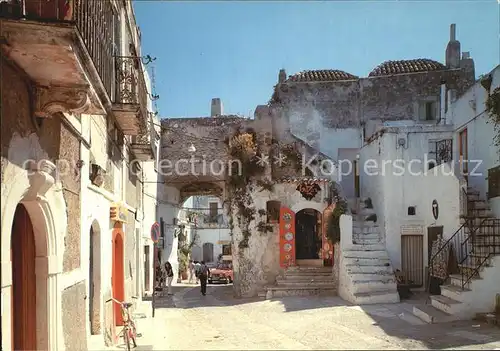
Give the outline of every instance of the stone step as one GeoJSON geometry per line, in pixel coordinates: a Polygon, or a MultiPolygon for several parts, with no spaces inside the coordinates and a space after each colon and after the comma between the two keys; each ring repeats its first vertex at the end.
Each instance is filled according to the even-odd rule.
{"type": "Polygon", "coordinates": [[[378,281],[386,283],[389,283],[396,282],[396,278],[394,274],[395,273],[388,271],[390,272],[372,273],[354,273],[350,274],[350,278],[354,281],[378,281]]]}
{"type": "Polygon", "coordinates": [[[493,212],[489,209],[467,209],[467,213],[468,217],[474,217],[481,218],[490,217],[494,217],[494,216],[493,212]]]}
{"type": "Polygon", "coordinates": [[[333,287],[330,288],[326,287],[317,288],[313,287],[297,287],[293,288],[285,287],[269,287],[267,290],[266,299],[278,298],[282,297],[293,296],[312,296],[316,295],[325,296],[332,296],[337,295],[337,290],[333,287]]]}
{"type": "Polygon", "coordinates": [[[325,279],[333,276],[333,272],[329,271],[331,272],[310,273],[306,272],[285,272],[284,276],[282,277],[285,279],[302,279],[304,280],[317,278],[320,279],[325,279]]]}
{"type": "Polygon", "coordinates": [[[457,318],[451,315],[439,310],[431,305],[427,304],[421,304],[423,305],[413,306],[413,314],[425,322],[431,324],[440,323],[444,323],[456,320],[457,318]]]}
{"type": "Polygon", "coordinates": [[[300,281],[304,282],[313,281],[329,281],[333,279],[333,273],[328,273],[330,274],[318,275],[286,275],[283,277],[278,277],[277,279],[289,281],[300,281]]]}
{"type": "Polygon", "coordinates": [[[467,191],[466,189],[467,195],[478,195],[481,193],[478,190],[472,187],[467,187],[467,191]]]}
{"type": "Polygon", "coordinates": [[[380,230],[378,226],[364,226],[366,227],[360,226],[354,226],[354,222],[353,225],[353,234],[370,234],[372,233],[378,235],[380,234],[380,230]]]}
{"type": "Polygon", "coordinates": [[[384,259],[382,260],[388,259],[387,253],[384,248],[384,250],[371,251],[359,250],[345,250],[343,254],[344,258],[354,258],[358,259],[367,258],[371,258],[384,259]]]}
{"type": "Polygon", "coordinates": [[[467,204],[467,208],[470,209],[484,209],[489,210],[490,208],[488,204],[484,201],[483,200],[479,200],[477,201],[471,201],[467,204]]]}
{"type": "Polygon", "coordinates": [[[390,292],[397,291],[397,285],[394,278],[393,280],[352,280],[352,285],[353,293],[360,293],[381,292],[386,291],[390,292]]]}
{"type": "Polygon", "coordinates": [[[353,238],[353,244],[358,245],[375,245],[379,244],[383,242],[382,239],[378,238],[379,239],[367,239],[353,238]]]}
{"type": "Polygon", "coordinates": [[[366,207],[360,206],[360,210],[361,211],[357,212],[356,208],[351,208],[351,212],[354,216],[357,215],[364,216],[368,216],[376,213],[375,209],[366,207]]]}
{"type": "MultiPolygon", "coordinates": [[[[462,275],[460,274],[452,274],[454,275],[450,275],[450,284],[461,288],[462,286],[462,275]]],[[[474,281],[482,279],[479,277],[473,277],[465,286],[465,288],[470,288],[470,284],[474,281]]],[[[463,278],[466,280],[467,280],[465,277],[463,278]]]]}
{"type": "Polygon", "coordinates": [[[461,287],[454,285],[449,284],[447,285],[442,285],[441,288],[441,295],[442,295],[451,299],[462,302],[464,297],[463,294],[471,291],[472,290],[466,288],[462,289],[461,287]]]}
{"type": "Polygon", "coordinates": [[[296,287],[303,288],[313,288],[334,287],[334,283],[333,279],[329,281],[313,281],[309,282],[299,281],[281,280],[277,280],[277,286],[279,287],[298,288],[296,287]]]}
{"type": "Polygon", "coordinates": [[[348,248],[347,249],[347,250],[352,251],[385,251],[385,245],[380,244],[368,245],[357,245],[355,244],[348,248]]]}
{"type": "Polygon", "coordinates": [[[448,314],[454,314],[457,310],[461,302],[442,295],[431,295],[430,297],[431,301],[431,305],[437,309],[448,314]]]}
{"type": "Polygon", "coordinates": [[[397,291],[396,292],[386,291],[379,291],[381,292],[374,291],[376,292],[358,293],[354,293],[355,304],[363,305],[364,304],[378,304],[399,303],[400,301],[399,295],[397,291]]]}
{"type": "Polygon", "coordinates": [[[353,228],[357,227],[361,228],[370,227],[374,227],[378,228],[379,226],[376,222],[370,221],[364,221],[354,220],[353,218],[353,228]]]}
{"type": "Polygon", "coordinates": [[[391,261],[390,263],[390,259],[386,256],[382,258],[377,256],[371,257],[357,257],[359,256],[353,257],[354,256],[348,257],[344,252],[344,264],[349,267],[350,266],[365,266],[378,267],[385,266],[390,267],[391,261]]]}
{"type": "Polygon", "coordinates": [[[389,283],[396,282],[396,278],[393,272],[389,271],[379,271],[381,272],[373,273],[352,273],[350,274],[350,278],[354,281],[380,281],[385,283],[389,283]]]}
{"type": "Polygon", "coordinates": [[[347,273],[352,274],[394,274],[392,267],[389,265],[377,265],[379,266],[371,265],[364,265],[350,264],[345,266],[346,268],[347,273]]]}
{"type": "Polygon", "coordinates": [[[327,272],[331,273],[333,269],[332,267],[314,266],[290,266],[285,270],[285,274],[287,272],[296,272],[317,273],[322,273],[327,272]]]}

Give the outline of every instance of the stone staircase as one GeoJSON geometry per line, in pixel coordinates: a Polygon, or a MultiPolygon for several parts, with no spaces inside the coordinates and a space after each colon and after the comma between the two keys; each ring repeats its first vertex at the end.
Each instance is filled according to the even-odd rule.
{"type": "Polygon", "coordinates": [[[300,296],[323,295],[336,295],[336,289],[333,277],[332,267],[312,267],[294,266],[286,269],[283,276],[277,278],[276,285],[271,287],[267,287],[266,299],[289,296],[300,296]]]}
{"type": "Polygon", "coordinates": [[[500,280],[500,219],[495,219],[489,208],[488,203],[479,197],[479,192],[469,187],[467,193],[467,215],[462,217],[462,224],[469,223],[462,229],[463,233],[457,232],[458,242],[463,242],[467,239],[470,244],[466,250],[467,256],[458,261],[464,260],[459,266],[459,273],[450,275],[447,281],[441,287],[441,295],[430,295],[430,304],[414,307],[413,313],[427,323],[435,323],[463,319],[473,319],[477,313],[486,313],[493,310],[495,306],[495,296],[499,292],[500,280]],[[468,239],[472,231],[474,235],[468,239]]]}
{"type": "Polygon", "coordinates": [[[370,199],[366,198],[359,201],[349,201],[353,215],[352,244],[342,249],[339,261],[339,295],[344,299],[354,304],[396,303],[400,301],[397,289],[396,277],[386,250],[384,238],[376,221],[376,214],[370,199]]]}

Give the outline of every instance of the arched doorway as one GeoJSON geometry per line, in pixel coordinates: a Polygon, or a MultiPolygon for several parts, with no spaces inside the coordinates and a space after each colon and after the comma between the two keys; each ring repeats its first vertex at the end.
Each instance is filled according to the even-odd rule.
{"type": "MultiPolygon", "coordinates": [[[[124,235],[121,223],[118,223],[113,230],[113,239],[112,262],[112,288],[113,298],[119,301],[123,301],[125,297],[124,284],[124,235]]],[[[123,326],[123,319],[121,313],[121,307],[116,303],[114,303],[115,326],[123,326]]]]}
{"type": "Polygon", "coordinates": [[[296,213],[295,219],[296,241],[296,263],[299,265],[324,265],[320,255],[322,248],[321,219],[321,213],[314,209],[307,208],[296,213]]]}
{"type": "Polygon", "coordinates": [[[101,330],[100,319],[101,302],[100,298],[101,294],[101,266],[100,233],[100,228],[98,222],[94,221],[91,226],[90,231],[89,263],[89,315],[90,331],[92,335],[100,334],[101,330]]]}
{"type": "Polygon", "coordinates": [[[15,350],[33,350],[37,349],[37,334],[36,315],[37,309],[36,298],[37,294],[36,279],[36,268],[35,261],[36,253],[35,238],[31,219],[26,209],[23,205],[19,204],[16,208],[12,227],[11,242],[12,282],[12,309],[11,313],[12,319],[12,348],[15,350]]]}

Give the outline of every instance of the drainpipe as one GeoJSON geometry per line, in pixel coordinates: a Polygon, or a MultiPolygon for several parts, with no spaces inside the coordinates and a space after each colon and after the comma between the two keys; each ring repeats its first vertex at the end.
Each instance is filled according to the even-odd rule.
{"type": "Polygon", "coordinates": [[[441,84],[440,103],[440,116],[438,124],[441,124],[445,125],[446,123],[446,109],[446,84],[441,84]]]}

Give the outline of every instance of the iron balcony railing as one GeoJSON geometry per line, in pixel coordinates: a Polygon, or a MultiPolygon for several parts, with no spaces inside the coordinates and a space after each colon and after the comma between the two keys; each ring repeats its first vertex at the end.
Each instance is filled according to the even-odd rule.
{"type": "Polygon", "coordinates": [[[148,94],[144,76],[143,68],[140,57],[134,56],[118,56],[115,58],[116,80],[116,91],[114,101],[113,103],[138,105],[140,110],[141,117],[143,118],[143,130],[141,134],[147,135],[148,131],[148,123],[149,115],[147,110],[148,98],[148,94]]]}
{"type": "Polygon", "coordinates": [[[448,264],[449,252],[452,251],[457,260],[461,277],[461,286],[464,290],[470,281],[479,274],[479,272],[488,262],[492,255],[500,255],[500,219],[494,218],[471,218],[469,217],[453,235],[440,246],[436,252],[432,254],[429,264],[430,272],[430,276],[438,277],[444,280],[448,279],[448,264]]]}
{"type": "Polygon", "coordinates": [[[1,0],[0,5],[0,17],[14,19],[36,21],[48,23],[68,23],[76,25],[81,37],[104,87],[110,98],[113,87],[113,54],[115,50],[115,35],[119,26],[117,14],[110,0],[6,0],[1,0]]]}

